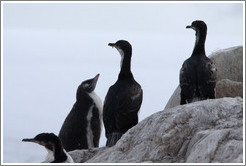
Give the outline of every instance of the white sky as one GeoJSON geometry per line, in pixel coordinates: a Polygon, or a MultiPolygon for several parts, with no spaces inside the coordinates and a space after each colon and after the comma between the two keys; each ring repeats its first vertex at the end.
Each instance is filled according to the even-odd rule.
{"type": "Polygon", "coordinates": [[[132,3],[58,3],[26,3],[18,4],[8,3],[3,5],[4,13],[4,27],[19,28],[60,29],[75,29],[83,31],[112,32],[134,32],[157,33],[164,33],[168,34],[183,33],[180,29],[184,29],[186,25],[197,19],[201,19],[207,23],[210,33],[217,33],[217,35],[229,34],[242,36],[243,7],[242,3],[163,3],[148,3],[144,2],[132,3]]]}
{"type": "MultiPolygon", "coordinates": [[[[161,2],[149,3],[144,2],[130,3],[101,3],[83,3],[79,2],[73,3],[56,2],[52,3],[2,3],[3,22],[2,26],[3,30],[2,41],[3,51],[1,57],[3,64],[2,70],[3,78],[3,116],[4,162],[41,162],[45,155],[40,155],[41,147],[20,142],[21,138],[32,137],[41,132],[53,132],[57,135],[65,118],[74,104],[77,87],[83,81],[101,73],[95,91],[103,101],[109,87],[116,81],[120,68],[120,57],[118,51],[107,46],[107,45],[120,39],[128,40],[132,45],[133,49],[132,64],[132,71],[136,80],[141,84],[144,92],[144,100],[139,115],[140,121],[152,114],[162,110],[178,84],[179,70],[184,60],[191,55],[195,41],[195,31],[184,28],[197,19],[205,21],[208,27],[208,32],[205,49],[208,56],[215,51],[244,44],[243,39],[243,25],[244,16],[242,3],[214,2],[185,3],[173,2],[165,3],[161,2]]],[[[99,146],[105,146],[105,137],[103,132],[99,146]]]]}

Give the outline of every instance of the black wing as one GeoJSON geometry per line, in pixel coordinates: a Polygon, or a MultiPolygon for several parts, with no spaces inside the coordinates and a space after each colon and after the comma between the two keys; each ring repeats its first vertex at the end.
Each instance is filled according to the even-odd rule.
{"type": "Polygon", "coordinates": [[[180,104],[186,104],[186,100],[189,99],[193,98],[196,92],[196,84],[197,80],[196,75],[196,71],[194,71],[194,66],[191,62],[190,59],[187,59],[183,64],[181,69],[180,70],[179,81],[180,79],[181,96],[181,100],[180,104]]]}
{"type": "Polygon", "coordinates": [[[114,132],[125,133],[128,129],[132,127],[138,123],[138,112],[141,106],[142,102],[143,93],[140,85],[135,83],[128,86],[120,85],[116,83],[116,84],[111,87],[110,88],[107,95],[106,95],[103,112],[103,119],[105,127],[106,133],[106,138],[110,133],[114,132]]]}
{"type": "Polygon", "coordinates": [[[98,108],[98,106],[97,108],[95,104],[92,111],[93,116],[92,114],[91,124],[91,128],[94,130],[92,130],[93,134],[93,141],[94,147],[98,147],[99,145],[99,141],[101,133],[101,117],[100,113],[101,114],[98,108]]]}
{"type": "Polygon", "coordinates": [[[65,149],[68,151],[70,151],[76,149],[84,149],[88,148],[86,136],[86,129],[87,123],[86,118],[87,112],[82,111],[85,110],[89,110],[88,105],[84,104],[85,103],[76,102],[73,107],[72,109],[66,118],[61,128],[59,133],[59,137],[61,140],[65,149]]]}
{"type": "Polygon", "coordinates": [[[202,97],[205,99],[210,98],[210,99],[214,99],[215,97],[215,90],[216,82],[217,70],[215,65],[213,62],[213,61],[206,57],[206,58],[203,59],[202,65],[199,72],[198,77],[198,88],[200,92],[202,97]]]}

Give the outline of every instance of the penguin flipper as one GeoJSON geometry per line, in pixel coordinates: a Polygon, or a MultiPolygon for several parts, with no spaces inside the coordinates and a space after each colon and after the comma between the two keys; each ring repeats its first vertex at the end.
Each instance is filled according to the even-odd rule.
{"type": "Polygon", "coordinates": [[[109,147],[114,146],[119,139],[120,139],[123,134],[124,133],[117,133],[119,132],[115,133],[109,134],[107,139],[106,146],[109,147]]]}

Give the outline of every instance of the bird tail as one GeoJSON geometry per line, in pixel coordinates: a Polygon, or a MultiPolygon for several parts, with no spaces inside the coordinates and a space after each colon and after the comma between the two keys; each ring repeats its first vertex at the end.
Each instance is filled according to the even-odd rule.
{"type": "Polygon", "coordinates": [[[123,134],[121,133],[112,133],[110,134],[109,134],[107,139],[106,146],[109,147],[114,146],[121,137],[123,134]]]}

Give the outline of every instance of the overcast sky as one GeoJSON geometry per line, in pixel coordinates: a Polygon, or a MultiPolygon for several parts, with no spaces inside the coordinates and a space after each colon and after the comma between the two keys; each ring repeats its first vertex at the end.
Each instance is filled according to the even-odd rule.
{"type": "Polygon", "coordinates": [[[124,3],[120,2],[116,3],[107,3],[38,3],[4,4],[4,27],[18,28],[61,29],[76,29],[82,31],[113,32],[131,32],[160,33],[172,34],[173,33],[183,33],[182,31],[187,24],[197,19],[201,19],[207,23],[210,33],[217,33],[217,35],[229,34],[242,36],[242,24],[243,14],[242,16],[243,7],[242,3],[159,3],[148,3],[144,2],[132,3],[124,3]],[[210,29],[211,25],[214,27],[210,29]]]}
{"type": "MultiPolygon", "coordinates": [[[[100,76],[95,91],[103,101],[108,89],[117,79],[120,68],[120,56],[116,49],[108,48],[108,43],[115,42],[120,39],[128,40],[133,46],[132,69],[135,78],[142,86],[144,93],[143,103],[139,115],[139,121],[163,109],[172,94],[179,83],[179,71],[184,60],[190,56],[194,47],[195,39],[195,32],[191,29],[184,28],[197,19],[205,21],[208,27],[208,33],[205,46],[207,55],[224,48],[243,45],[243,3],[213,2],[185,3],[141,2],[133,3],[125,2],[67,3],[62,2],[48,3],[33,2],[23,3],[10,2],[2,4],[3,14],[3,33],[2,37],[3,53],[1,57],[3,61],[3,89],[3,116],[4,162],[41,162],[45,155],[39,154],[41,148],[31,144],[21,143],[21,138],[32,137],[41,132],[51,132],[58,133],[63,122],[75,102],[75,96],[78,85],[85,80],[91,78],[100,72],[100,76]]],[[[100,146],[104,146],[106,141],[103,132],[100,141],[100,146]]]]}

